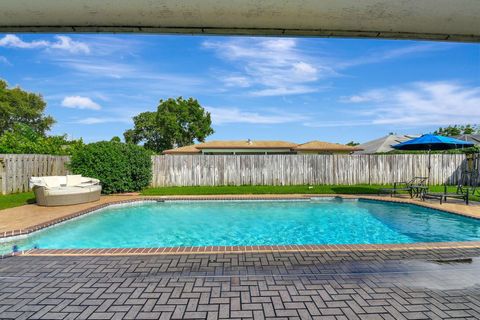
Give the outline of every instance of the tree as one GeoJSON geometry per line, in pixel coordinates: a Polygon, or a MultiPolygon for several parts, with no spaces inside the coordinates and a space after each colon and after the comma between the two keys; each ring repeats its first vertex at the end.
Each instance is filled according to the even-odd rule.
{"type": "Polygon", "coordinates": [[[143,143],[145,148],[158,152],[175,147],[179,147],[195,143],[195,141],[204,142],[206,137],[212,134],[214,131],[211,127],[211,118],[210,113],[205,111],[200,105],[196,99],[190,98],[186,100],[181,97],[175,99],[171,98],[166,100],[161,100],[156,112],[143,112],[133,118],[134,122],[134,128],[125,131],[124,135],[126,143],[143,143]]]}
{"type": "Polygon", "coordinates": [[[463,127],[463,134],[471,134],[480,133],[480,129],[479,127],[475,125],[473,126],[469,124],[467,124],[467,125],[463,127]]]}
{"type": "Polygon", "coordinates": [[[350,146],[356,146],[360,144],[360,143],[352,141],[349,142],[345,145],[350,146]]]}
{"type": "Polygon", "coordinates": [[[143,112],[134,117],[133,118],[134,124],[134,128],[129,130],[125,131],[124,136],[126,142],[136,144],[143,142],[145,148],[152,150],[157,151],[161,150],[162,146],[162,136],[161,131],[158,127],[156,117],[157,119],[157,112],[143,112]]]}
{"type": "Polygon", "coordinates": [[[18,87],[13,88],[9,88],[6,82],[0,79],[0,135],[4,134],[5,132],[13,130],[15,124],[24,124],[30,127],[34,132],[44,136],[46,133],[56,121],[50,116],[44,115],[46,104],[41,95],[25,91],[18,87]]]}
{"type": "Polygon", "coordinates": [[[13,128],[0,136],[0,153],[13,154],[40,154],[63,155],[69,155],[73,153],[77,150],[83,147],[83,140],[67,140],[66,135],[50,136],[44,136],[35,131],[27,125],[19,123],[13,125],[13,128]]]}
{"type": "Polygon", "coordinates": [[[447,127],[441,127],[437,130],[434,133],[434,134],[446,136],[456,136],[464,134],[474,134],[479,133],[480,135],[480,127],[477,125],[466,124],[468,125],[450,125],[447,127]]]}

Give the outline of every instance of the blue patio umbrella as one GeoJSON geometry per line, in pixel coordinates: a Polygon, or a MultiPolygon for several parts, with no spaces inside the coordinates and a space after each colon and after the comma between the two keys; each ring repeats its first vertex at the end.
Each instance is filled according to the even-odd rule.
{"type": "Polygon", "coordinates": [[[443,136],[430,134],[425,134],[420,137],[409,140],[396,145],[391,146],[395,149],[400,150],[444,150],[461,148],[472,147],[474,146],[474,143],[461,140],[453,138],[443,136]]]}
{"type": "Polygon", "coordinates": [[[391,146],[395,149],[400,150],[428,150],[428,177],[430,177],[431,161],[431,150],[445,150],[463,148],[473,147],[474,143],[461,140],[453,138],[443,136],[430,134],[425,134],[420,137],[409,140],[396,145],[391,146]]]}

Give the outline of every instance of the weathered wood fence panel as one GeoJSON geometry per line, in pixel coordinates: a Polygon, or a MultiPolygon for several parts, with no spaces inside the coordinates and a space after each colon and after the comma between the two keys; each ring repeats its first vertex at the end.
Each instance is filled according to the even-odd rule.
{"type": "Polygon", "coordinates": [[[69,160],[69,156],[60,156],[29,154],[0,154],[0,190],[1,194],[7,194],[21,192],[25,192],[29,190],[29,178],[33,176],[64,175],[67,173],[66,164],[69,160]]]}
{"type": "MultiPolygon", "coordinates": [[[[428,176],[428,154],[395,154],[393,155],[196,155],[152,156],[153,172],[152,186],[204,186],[227,185],[290,185],[313,184],[340,184],[344,185],[363,184],[388,184],[398,181],[406,181],[415,176],[428,176]]],[[[467,168],[466,156],[462,154],[431,154],[431,165],[430,184],[456,184],[461,177],[461,173],[467,168]]]]}
{"type": "Polygon", "coordinates": [[[472,178],[473,178],[471,182],[472,185],[480,185],[480,154],[475,154],[473,155],[472,155],[468,162],[468,169],[472,171],[472,172],[476,172],[476,176],[475,173],[472,178]]]}
{"type": "MultiPolygon", "coordinates": [[[[393,155],[232,155],[216,155],[152,156],[153,175],[152,186],[249,185],[340,184],[344,185],[363,184],[384,184],[408,180],[415,176],[426,176],[428,171],[428,155],[416,154],[397,154],[393,155]]],[[[68,173],[66,165],[69,161],[68,156],[0,154],[0,193],[5,194],[29,191],[28,180],[32,176],[64,175],[68,173]]],[[[464,170],[480,170],[480,157],[476,157],[467,163],[465,154],[431,154],[431,184],[456,184],[462,177],[464,170]]]]}

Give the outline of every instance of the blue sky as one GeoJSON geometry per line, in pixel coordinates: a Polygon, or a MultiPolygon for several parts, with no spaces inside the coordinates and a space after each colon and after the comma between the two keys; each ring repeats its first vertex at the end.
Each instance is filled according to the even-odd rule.
{"type": "Polygon", "coordinates": [[[66,133],[73,138],[83,137],[88,142],[119,136],[132,125],[131,117],[143,111],[155,110],[159,100],[179,96],[196,98],[212,115],[215,132],[209,139],[267,139],[300,142],[319,140],[344,143],[352,140],[362,142],[393,132],[399,133],[424,133],[432,131],[439,126],[451,124],[480,123],[480,48],[479,44],[351,39],[175,36],[157,35],[14,35],[0,34],[0,76],[12,86],[18,85],[27,90],[42,93],[48,105],[47,112],[58,120],[51,133],[58,134],[66,133]]]}

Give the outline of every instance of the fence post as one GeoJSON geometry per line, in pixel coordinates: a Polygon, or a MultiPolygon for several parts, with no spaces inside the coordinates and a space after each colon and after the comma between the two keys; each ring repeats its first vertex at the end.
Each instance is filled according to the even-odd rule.
{"type": "Polygon", "coordinates": [[[0,177],[1,181],[0,182],[1,194],[5,195],[6,193],[6,175],[5,164],[5,160],[4,156],[1,156],[0,159],[0,177]]]}

